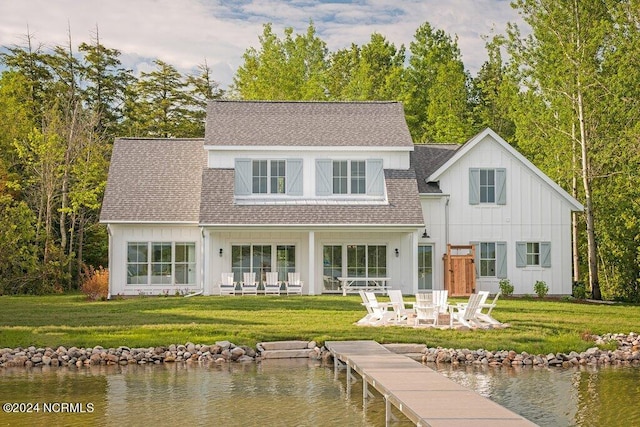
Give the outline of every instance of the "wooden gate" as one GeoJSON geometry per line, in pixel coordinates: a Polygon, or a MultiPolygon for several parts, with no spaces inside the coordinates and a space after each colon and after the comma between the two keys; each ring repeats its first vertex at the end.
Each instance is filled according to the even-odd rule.
{"type": "Polygon", "coordinates": [[[447,247],[447,253],[443,256],[444,264],[444,273],[445,289],[447,289],[450,296],[468,296],[475,292],[475,280],[476,276],[475,267],[475,245],[453,245],[449,244],[447,247]]]}

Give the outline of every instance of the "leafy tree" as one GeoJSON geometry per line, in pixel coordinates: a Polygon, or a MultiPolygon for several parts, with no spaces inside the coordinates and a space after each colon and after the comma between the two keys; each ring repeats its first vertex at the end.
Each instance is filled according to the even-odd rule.
{"type": "Polygon", "coordinates": [[[424,23],[418,28],[410,45],[409,65],[406,71],[405,88],[403,96],[407,122],[414,141],[419,142],[463,142],[471,136],[473,130],[470,118],[469,98],[467,81],[468,77],[465,72],[457,42],[443,31],[434,29],[429,23],[424,23]],[[454,123],[449,125],[449,120],[454,123]]]}
{"type": "Polygon", "coordinates": [[[309,23],[306,34],[294,36],[292,28],[285,28],[283,41],[273,32],[271,24],[264,24],[262,35],[259,37],[260,49],[250,47],[243,55],[243,63],[236,72],[232,89],[235,95],[243,99],[264,100],[322,100],[327,98],[326,77],[328,66],[327,57],[328,53],[325,42],[318,38],[313,23],[309,23]]]}

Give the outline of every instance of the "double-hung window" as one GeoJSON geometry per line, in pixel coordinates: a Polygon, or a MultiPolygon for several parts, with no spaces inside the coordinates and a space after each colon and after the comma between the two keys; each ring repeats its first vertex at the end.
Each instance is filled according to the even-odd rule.
{"type": "Polygon", "coordinates": [[[286,194],[286,160],[252,160],[252,194],[286,194]]]}
{"type": "Polygon", "coordinates": [[[469,203],[472,205],[486,204],[505,205],[507,197],[506,188],[506,169],[502,168],[469,168],[469,203]]]}
{"type": "Polygon", "coordinates": [[[476,272],[479,278],[494,278],[502,279],[507,277],[507,246],[506,242],[476,242],[475,256],[476,272]]]}
{"type": "Polygon", "coordinates": [[[341,160],[339,161],[333,161],[333,194],[366,194],[366,161],[351,161],[341,160]]]}

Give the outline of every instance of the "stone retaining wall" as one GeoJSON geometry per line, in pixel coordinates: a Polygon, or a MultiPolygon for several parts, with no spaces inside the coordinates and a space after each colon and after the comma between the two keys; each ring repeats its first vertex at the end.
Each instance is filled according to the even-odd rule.
{"type": "MultiPolygon", "coordinates": [[[[228,341],[221,341],[211,345],[187,343],[183,345],[172,344],[166,347],[132,348],[124,346],[106,349],[100,346],[85,348],[70,347],[44,348],[0,348],[0,367],[39,367],[43,366],[62,367],[80,367],[94,365],[156,364],[169,363],[213,363],[246,362],[272,358],[310,358],[332,363],[332,355],[323,347],[318,347],[314,341],[289,341],[266,343],[259,343],[255,349],[244,346],[237,346],[228,341]]],[[[589,365],[640,365],[640,337],[634,332],[627,334],[611,334],[589,337],[597,345],[604,345],[610,342],[616,342],[617,350],[601,350],[597,346],[580,353],[574,352],[543,355],[532,355],[525,352],[520,353],[504,350],[499,351],[433,348],[417,344],[390,344],[386,346],[392,351],[407,355],[423,362],[462,364],[476,364],[494,366],[560,366],[589,365]]]]}

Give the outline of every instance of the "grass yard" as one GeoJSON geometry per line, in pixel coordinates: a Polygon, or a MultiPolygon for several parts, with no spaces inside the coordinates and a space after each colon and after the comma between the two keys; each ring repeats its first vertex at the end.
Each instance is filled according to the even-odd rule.
{"type": "Polygon", "coordinates": [[[352,324],[366,314],[358,296],[301,296],[161,297],[142,297],[101,302],[87,302],[83,294],[42,296],[0,296],[0,347],[39,346],[116,347],[122,345],[133,347],[146,347],[190,342],[210,344],[220,340],[228,340],[236,344],[254,346],[259,341],[293,340],[346,340],[369,339],[384,343],[398,342],[425,343],[429,346],[477,349],[526,351],[532,353],[582,351],[594,345],[581,337],[586,333],[593,334],[640,332],[640,305],[616,305],[575,303],[566,301],[546,301],[533,299],[500,299],[492,314],[500,321],[512,325],[507,329],[462,331],[429,329],[415,329],[407,327],[360,327],[352,324]]]}

